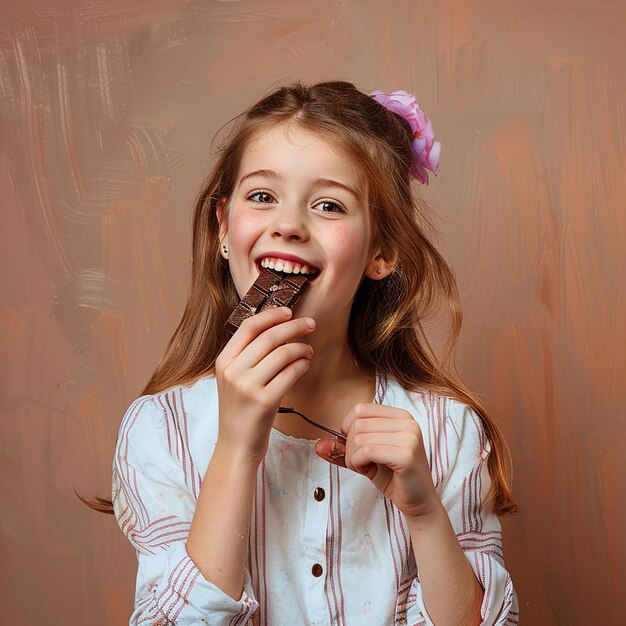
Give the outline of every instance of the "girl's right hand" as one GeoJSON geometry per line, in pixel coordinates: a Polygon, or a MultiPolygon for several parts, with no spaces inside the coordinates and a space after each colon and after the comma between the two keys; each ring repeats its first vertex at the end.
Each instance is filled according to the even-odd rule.
{"type": "Polygon", "coordinates": [[[282,399],[290,388],[308,369],[313,350],[307,343],[286,343],[295,338],[308,334],[315,329],[315,322],[310,318],[291,319],[292,311],[286,307],[265,310],[244,320],[216,359],[216,373],[219,401],[219,429],[217,446],[227,448],[229,452],[254,457],[260,462],[265,455],[269,442],[269,437],[276,412],[282,399]]]}

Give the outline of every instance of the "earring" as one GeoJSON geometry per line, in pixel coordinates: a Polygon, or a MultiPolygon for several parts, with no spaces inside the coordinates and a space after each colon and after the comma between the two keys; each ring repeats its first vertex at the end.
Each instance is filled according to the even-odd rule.
{"type": "Polygon", "coordinates": [[[377,272],[377,274],[381,274],[381,270],[377,270],[376,274],[377,272]]]}
{"type": "Polygon", "coordinates": [[[226,245],[222,245],[223,252],[226,253],[227,253],[227,249],[226,245]]]}

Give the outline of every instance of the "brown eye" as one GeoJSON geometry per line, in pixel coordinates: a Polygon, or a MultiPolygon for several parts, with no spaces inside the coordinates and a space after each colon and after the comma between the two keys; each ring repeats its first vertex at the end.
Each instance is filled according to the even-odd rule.
{"type": "Polygon", "coordinates": [[[334,202],[330,201],[322,201],[314,206],[321,207],[322,212],[329,213],[346,213],[345,209],[340,205],[334,202]]]}
{"type": "Polygon", "coordinates": [[[255,192],[247,197],[247,200],[261,204],[270,203],[273,201],[273,197],[267,192],[261,191],[257,191],[259,192],[255,192]]]}

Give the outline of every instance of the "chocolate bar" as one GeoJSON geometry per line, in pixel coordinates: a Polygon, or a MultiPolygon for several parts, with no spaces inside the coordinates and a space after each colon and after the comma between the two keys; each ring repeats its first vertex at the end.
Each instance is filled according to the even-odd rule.
{"type": "Polygon", "coordinates": [[[302,294],[306,291],[310,284],[308,278],[301,274],[288,274],[268,268],[261,268],[261,272],[255,282],[241,300],[228,319],[225,326],[229,334],[234,334],[242,322],[247,318],[268,308],[286,306],[292,310],[302,294]]]}

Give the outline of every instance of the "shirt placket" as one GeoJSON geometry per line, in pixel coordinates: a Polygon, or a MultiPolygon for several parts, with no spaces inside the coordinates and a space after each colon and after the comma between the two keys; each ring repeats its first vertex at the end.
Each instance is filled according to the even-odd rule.
{"type": "Polygon", "coordinates": [[[315,625],[328,624],[329,618],[329,611],[325,592],[326,570],[326,536],[329,511],[329,491],[330,487],[329,464],[318,457],[313,453],[310,458],[308,475],[305,480],[305,485],[307,501],[303,532],[305,561],[302,568],[302,574],[305,578],[306,602],[310,623],[315,625]]]}

